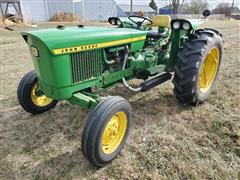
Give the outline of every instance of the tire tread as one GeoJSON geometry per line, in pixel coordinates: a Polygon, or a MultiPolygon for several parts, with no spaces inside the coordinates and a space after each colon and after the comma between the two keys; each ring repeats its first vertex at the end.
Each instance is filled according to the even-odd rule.
{"type": "Polygon", "coordinates": [[[222,41],[221,34],[217,31],[209,28],[207,29],[202,29],[196,30],[194,34],[191,34],[188,41],[184,43],[182,48],[177,56],[178,60],[177,64],[175,68],[175,73],[174,77],[172,81],[174,85],[174,89],[173,91],[177,99],[184,104],[192,105],[196,105],[202,102],[197,92],[197,79],[199,71],[200,65],[204,58],[204,54],[207,48],[209,48],[210,44],[213,42],[219,43],[222,49],[222,41]],[[191,49],[190,47],[191,44],[191,49]]]}

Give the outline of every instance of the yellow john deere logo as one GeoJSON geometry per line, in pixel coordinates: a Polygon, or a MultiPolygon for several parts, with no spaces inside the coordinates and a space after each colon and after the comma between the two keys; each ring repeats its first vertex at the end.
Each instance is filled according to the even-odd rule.
{"type": "Polygon", "coordinates": [[[76,52],[87,51],[85,50],[90,50],[94,49],[107,47],[117,45],[128,43],[144,40],[145,40],[146,36],[141,36],[139,37],[131,38],[120,40],[108,42],[101,43],[95,44],[86,45],[73,47],[65,48],[55,49],[53,50],[54,54],[58,55],[61,54],[76,52]]]}

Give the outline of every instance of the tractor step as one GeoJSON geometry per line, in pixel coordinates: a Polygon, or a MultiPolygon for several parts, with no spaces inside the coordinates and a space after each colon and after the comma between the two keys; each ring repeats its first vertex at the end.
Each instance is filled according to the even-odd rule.
{"type": "Polygon", "coordinates": [[[145,92],[161,84],[166,81],[170,80],[172,78],[172,74],[168,72],[169,73],[166,73],[159,75],[155,77],[140,84],[141,90],[143,92],[145,92]]]}

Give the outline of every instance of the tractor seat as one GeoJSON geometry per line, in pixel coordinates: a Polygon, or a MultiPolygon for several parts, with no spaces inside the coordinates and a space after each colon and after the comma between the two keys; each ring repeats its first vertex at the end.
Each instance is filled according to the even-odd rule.
{"type": "Polygon", "coordinates": [[[158,16],[154,16],[152,19],[153,22],[152,27],[165,27],[170,28],[171,17],[167,15],[156,15],[158,16]]]}
{"type": "MultiPolygon", "coordinates": [[[[160,31],[162,29],[166,28],[170,28],[171,17],[167,15],[156,15],[158,16],[154,16],[152,19],[153,23],[151,26],[152,27],[158,27],[158,31],[160,31]]],[[[153,39],[161,38],[162,36],[162,32],[158,32],[150,31],[147,33],[147,37],[150,38],[155,38],[153,39]]]]}
{"type": "Polygon", "coordinates": [[[147,38],[155,38],[153,39],[157,38],[155,39],[160,38],[162,37],[162,34],[158,32],[150,31],[147,33],[147,38]]]}

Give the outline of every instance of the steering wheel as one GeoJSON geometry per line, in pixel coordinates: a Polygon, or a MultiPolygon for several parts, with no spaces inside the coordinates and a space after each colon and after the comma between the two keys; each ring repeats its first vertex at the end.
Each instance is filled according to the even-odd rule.
{"type": "Polygon", "coordinates": [[[152,23],[154,22],[150,19],[146,17],[131,15],[133,16],[129,16],[128,19],[130,20],[138,26],[142,26],[142,25],[145,21],[150,22],[149,26],[150,25],[154,24],[152,23]],[[136,21],[132,18],[138,18],[143,20],[141,21],[136,21]]]}

